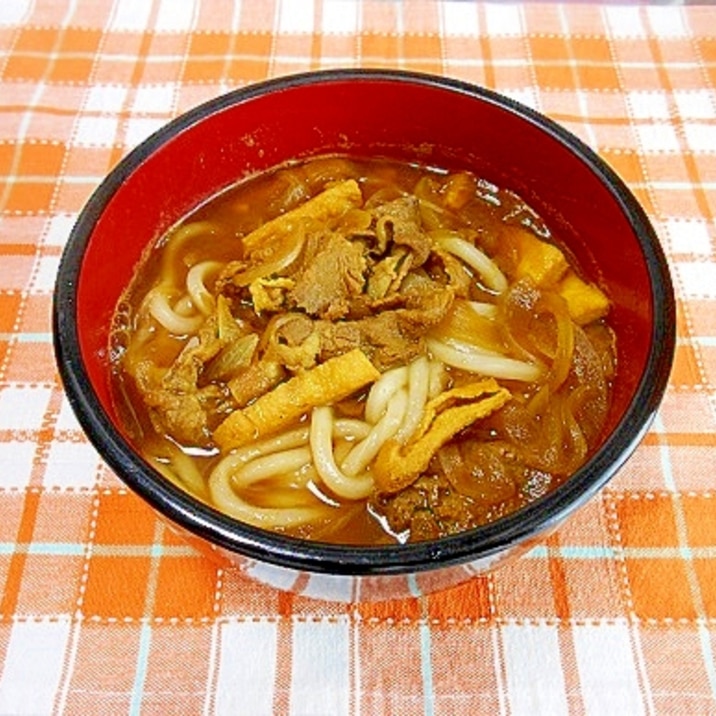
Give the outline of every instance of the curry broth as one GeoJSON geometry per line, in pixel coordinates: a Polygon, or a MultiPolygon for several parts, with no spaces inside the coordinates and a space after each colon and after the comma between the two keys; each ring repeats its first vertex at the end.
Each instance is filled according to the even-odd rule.
{"type": "MultiPolygon", "coordinates": [[[[424,399],[426,405],[455,390],[444,412],[506,394],[499,408],[463,426],[442,442],[417,476],[399,490],[374,489],[359,499],[347,499],[327,488],[316,470],[307,439],[284,453],[311,454],[305,465],[247,483],[240,490],[239,520],[246,506],[256,508],[256,524],[306,538],[353,544],[376,544],[436,537],[491,522],[548,492],[588,457],[598,442],[607,409],[615,351],[605,309],[589,322],[568,318],[574,300],[563,287],[569,277],[581,301],[592,289],[597,303],[605,298],[598,288],[585,282],[537,215],[517,197],[468,174],[391,161],[328,156],[289,165],[244,180],[206,202],[148,250],[116,311],[111,345],[113,394],[127,431],[142,454],[171,481],[217,507],[211,482],[220,462],[249,448],[216,443],[221,426],[260,403],[263,394],[249,394],[264,380],[267,393],[335,357],[336,345],[354,340],[384,375],[405,366],[391,363],[393,353],[371,348],[367,338],[375,326],[366,322],[395,313],[399,331],[414,312],[437,317],[421,334],[407,332],[409,361],[429,361],[429,380],[440,387],[424,399]],[[363,272],[342,316],[332,304],[302,299],[296,289],[328,241],[343,247],[346,241],[363,272]],[[360,203],[320,226],[311,220],[264,245],[247,250],[244,241],[267,222],[287,216],[333,186],[354,179],[361,193],[360,203]],[[506,366],[533,366],[538,380],[502,376],[489,384],[471,368],[437,358],[428,346],[451,347],[456,336],[474,326],[482,332],[484,345],[468,343],[476,357],[497,352],[506,366]],[[508,284],[498,292],[475,267],[450,253],[455,238],[476,246],[508,284]],[[548,254],[553,246],[565,264],[555,279],[520,274],[522,265],[535,251],[548,254]],[[240,279],[277,257],[288,264],[243,286],[240,279]],[[214,380],[215,367],[229,354],[239,367],[214,380]],[[425,235],[420,239],[399,236],[404,214],[411,213],[412,230],[425,235]],[[172,430],[183,409],[196,417],[189,430],[172,430]],[[428,296],[447,285],[450,295],[438,307],[428,296]],[[331,334],[330,351],[314,335],[316,325],[331,334]],[[197,294],[187,289],[192,270],[202,275],[197,294]],[[276,338],[288,315],[296,330],[276,338]],[[305,521],[279,518],[290,512],[307,516],[305,521]],[[298,250],[291,244],[297,231],[303,232],[298,250]],[[374,296],[390,281],[399,287],[374,296]],[[415,257],[428,245],[428,258],[415,257]],[[291,353],[285,365],[275,358],[291,353]],[[476,396],[464,398],[477,383],[476,396]]],[[[372,385],[362,385],[332,404],[333,423],[363,420],[372,385]]],[[[336,464],[366,438],[357,433],[334,441],[336,464]]],[[[309,409],[285,430],[313,429],[309,409]]],[[[358,480],[377,469],[373,462],[356,476],[358,480]]],[[[420,390],[407,382],[411,397],[420,390]]]]}

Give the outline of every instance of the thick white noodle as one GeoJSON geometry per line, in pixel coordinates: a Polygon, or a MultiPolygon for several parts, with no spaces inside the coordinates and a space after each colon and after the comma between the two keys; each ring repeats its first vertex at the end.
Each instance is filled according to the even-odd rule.
{"type": "Polygon", "coordinates": [[[176,258],[177,254],[182,248],[185,242],[197,236],[204,234],[212,234],[216,232],[216,227],[212,222],[206,221],[195,221],[183,226],[169,235],[162,249],[162,263],[165,268],[168,268],[176,258]]]}
{"type": "Polygon", "coordinates": [[[322,482],[336,495],[345,499],[356,500],[367,497],[373,489],[373,479],[369,473],[358,477],[346,475],[336,464],[333,446],[334,422],[332,409],[326,406],[314,408],[311,419],[310,442],[314,466],[322,482]]]}
{"type": "Polygon", "coordinates": [[[474,301],[467,301],[468,304],[475,313],[485,318],[493,320],[497,317],[497,306],[490,303],[474,301]]]}
{"type": "Polygon", "coordinates": [[[206,221],[195,221],[184,225],[173,233],[169,238],[167,244],[168,247],[175,248],[183,243],[184,241],[204,233],[213,233],[216,227],[212,222],[206,221]]]}
{"type": "Polygon", "coordinates": [[[445,366],[440,360],[430,360],[429,365],[428,396],[431,400],[436,397],[445,390],[447,382],[447,375],[445,370],[445,366]]]}
{"type": "Polygon", "coordinates": [[[231,453],[221,460],[211,473],[209,480],[209,490],[215,506],[221,511],[246,523],[263,528],[294,527],[314,521],[325,514],[326,506],[297,506],[261,507],[247,503],[234,488],[234,484],[244,488],[258,481],[274,475],[300,469],[310,461],[310,450],[306,445],[277,453],[251,458],[252,450],[247,450],[231,453]]]}
{"type": "Polygon", "coordinates": [[[249,487],[255,483],[276,476],[283,475],[310,465],[311,457],[311,451],[307,445],[258,457],[248,462],[237,470],[232,477],[233,482],[237,489],[249,487]]]}
{"type": "Polygon", "coordinates": [[[340,464],[353,447],[355,443],[352,440],[340,439],[334,440],[333,449],[334,458],[337,464],[340,464]]]}
{"type": "Polygon", "coordinates": [[[364,421],[358,419],[340,418],[333,421],[333,433],[334,437],[339,437],[351,440],[363,440],[369,433],[372,426],[364,421]]]}
{"type": "Polygon", "coordinates": [[[401,387],[391,397],[383,415],[371,430],[368,436],[354,447],[343,461],[340,467],[345,474],[352,476],[356,475],[367,467],[387,440],[395,435],[404,419],[407,408],[408,397],[406,389],[401,387]]]}
{"type": "Polygon", "coordinates": [[[213,295],[207,288],[207,280],[210,275],[217,272],[223,267],[222,263],[215,261],[204,261],[192,266],[187,273],[186,282],[186,288],[194,306],[198,311],[206,316],[210,315],[213,311],[215,306],[215,301],[213,295]]]}
{"type": "MultiPolygon", "coordinates": [[[[318,477],[312,462],[309,462],[300,466],[296,469],[282,476],[282,487],[291,488],[296,488],[311,489],[311,482],[316,482],[318,477]]],[[[291,506],[295,504],[295,501],[290,501],[291,506]]],[[[313,490],[312,494],[316,494],[313,490]]],[[[295,494],[291,496],[295,498],[295,494]]]]}
{"type": "Polygon", "coordinates": [[[206,485],[199,469],[192,459],[180,449],[176,448],[171,450],[171,454],[168,463],[157,457],[152,461],[153,466],[168,479],[175,484],[179,483],[185,489],[195,495],[202,496],[206,494],[206,485]]]}
{"type": "Polygon", "coordinates": [[[402,423],[395,435],[395,439],[402,443],[406,443],[413,435],[423,415],[424,408],[428,398],[430,375],[430,365],[426,356],[420,356],[408,366],[408,394],[407,409],[402,423]]]}
{"type": "Polygon", "coordinates": [[[233,455],[237,461],[237,464],[243,464],[260,456],[269,455],[269,454],[302,446],[308,444],[309,434],[309,426],[303,426],[251,444],[229,453],[228,457],[233,455]]]}
{"type": "Polygon", "coordinates": [[[197,315],[196,309],[190,296],[188,293],[181,296],[174,304],[172,309],[174,312],[182,317],[193,317],[197,315]]]}
{"type": "Polygon", "coordinates": [[[427,341],[428,347],[433,356],[447,365],[481,375],[500,379],[530,382],[537,380],[541,373],[540,368],[533,364],[492,353],[482,351],[474,346],[457,341],[443,342],[431,339],[427,341]]]}
{"type": "Polygon", "coordinates": [[[147,306],[150,313],[154,318],[158,322],[168,331],[176,335],[186,335],[194,333],[197,331],[205,319],[203,315],[183,316],[173,309],[169,302],[169,298],[160,285],[149,293],[147,306]]]}
{"type": "Polygon", "coordinates": [[[508,286],[507,279],[495,263],[484,253],[470,242],[455,235],[442,236],[437,239],[438,245],[446,251],[459,258],[467,264],[479,274],[487,288],[499,293],[504,292],[508,286]]]}
{"type": "Polygon", "coordinates": [[[372,424],[377,423],[381,416],[385,411],[389,401],[396,392],[407,384],[408,376],[408,370],[407,366],[401,366],[387,371],[374,383],[370,390],[366,401],[365,412],[365,417],[368,422],[372,424]]]}
{"type": "MultiPolygon", "coordinates": [[[[266,478],[281,474],[286,476],[287,486],[294,487],[304,485],[310,490],[310,478],[317,474],[309,445],[310,426],[303,426],[271,437],[230,453],[215,466],[208,480],[209,492],[216,507],[234,517],[250,524],[267,528],[298,526],[315,520],[325,514],[325,509],[318,505],[314,507],[279,505],[270,508],[251,505],[238,494],[242,488],[266,478]]],[[[331,422],[332,435],[351,441],[363,440],[370,432],[371,426],[360,420],[343,418],[331,422]]],[[[326,502],[325,496],[318,496],[326,502]]]]}

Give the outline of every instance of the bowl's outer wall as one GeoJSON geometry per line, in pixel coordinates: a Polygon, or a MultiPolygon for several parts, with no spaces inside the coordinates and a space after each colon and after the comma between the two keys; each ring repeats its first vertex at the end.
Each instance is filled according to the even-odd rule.
{"type": "Polygon", "coordinates": [[[350,80],[296,86],[228,105],[184,129],[144,159],[116,189],[94,229],[87,247],[78,292],[78,325],[82,354],[92,383],[106,411],[121,431],[108,386],[107,353],[108,327],[119,296],[129,282],[145,247],[208,197],[245,176],[300,157],[337,152],[363,156],[380,155],[447,168],[468,168],[497,185],[516,191],[541,214],[591,278],[607,287],[614,304],[612,322],[619,336],[619,378],[615,387],[614,423],[632,397],[646,362],[651,326],[650,278],[638,242],[627,239],[633,232],[621,209],[587,165],[578,161],[559,140],[500,105],[431,85],[382,81],[359,82],[350,80]]]}

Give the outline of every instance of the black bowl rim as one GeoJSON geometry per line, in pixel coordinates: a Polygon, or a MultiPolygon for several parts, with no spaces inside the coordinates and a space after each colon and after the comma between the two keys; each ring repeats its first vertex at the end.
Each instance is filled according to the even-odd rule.
{"type": "Polygon", "coordinates": [[[420,72],[373,69],[334,69],[299,73],[257,83],[214,97],[172,120],[128,153],[98,186],[81,211],[61,257],[52,305],[53,346],[60,376],[73,411],[93,446],[123,482],[167,519],[219,548],[252,559],[288,568],[326,574],[357,575],[406,574],[494,558],[553,529],[603,487],[621,467],[647,432],[667,388],[675,347],[675,296],[665,254],[644,210],[618,175],[589,147],[569,131],[546,116],[498,92],[463,81],[420,72]],[[80,355],[75,294],[85,250],[95,223],[116,190],[157,148],[211,114],[266,94],[313,84],[347,81],[415,83],[462,94],[500,107],[542,130],[571,152],[595,174],[626,215],[641,246],[652,283],[652,303],[655,316],[647,365],[630,405],[602,448],[564,484],[526,507],[491,524],[434,541],[384,546],[348,546],[302,540],[244,525],[191,498],[139,458],[109,420],[94,392],[80,355]]]}

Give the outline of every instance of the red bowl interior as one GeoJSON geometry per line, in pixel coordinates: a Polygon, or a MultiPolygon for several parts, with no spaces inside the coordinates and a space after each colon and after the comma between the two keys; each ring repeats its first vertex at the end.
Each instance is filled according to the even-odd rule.
{"type": "Polygon", "coordinates": [[[408,81],[381,76],[336,76],[317,82],[274,83],[269,92],[259,89],[220,98],[169,125],[134,153],[104,189],[109,195],[87,242],[77,289],[77,321],[81,355],[96,395],[117,428],[122,432],[110,398],[107,363],[108,328],[119,296],[130,280],[143,249],[189,211],[215,193],[245,176],[300,157],[337,152],[363,156],[379,155],[452,169],[466,168],[501,187],[516,191],[543,216],[562,243],[566,244],[587,275],[606,289],[614,304],[611,321],[618,335],[619,367],[609,427],[614,426],[629,405],[648,362],[653,323],[652,282],[644,253],[624,208],[619,188],[608,188],[598,166],[578,156],[553,126],[486,93],[479,96],[428,81],[408,81]]]}

